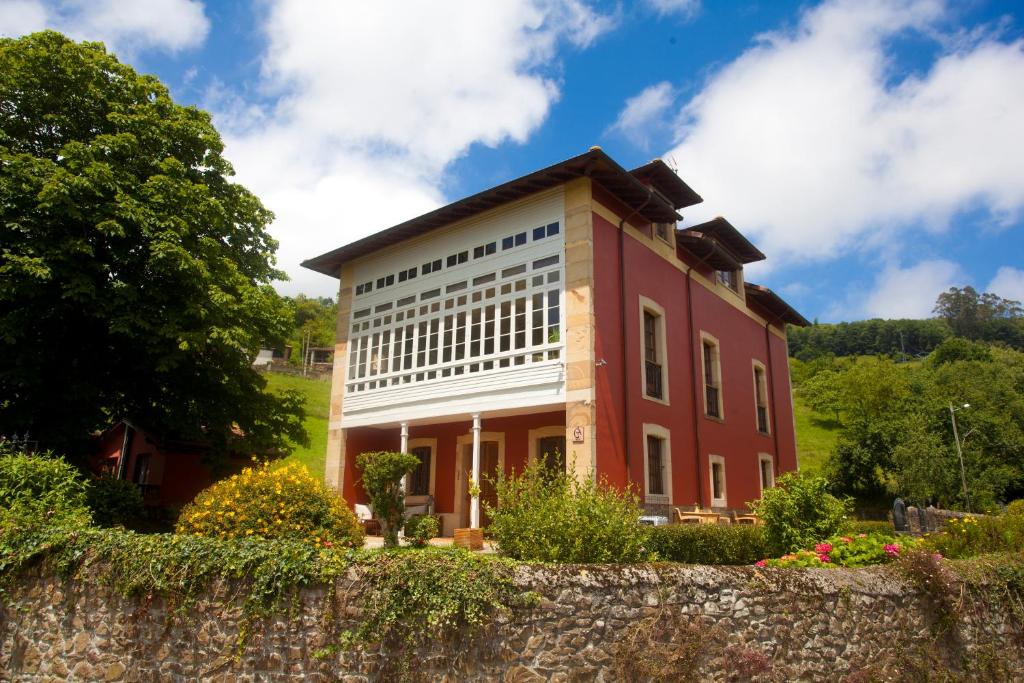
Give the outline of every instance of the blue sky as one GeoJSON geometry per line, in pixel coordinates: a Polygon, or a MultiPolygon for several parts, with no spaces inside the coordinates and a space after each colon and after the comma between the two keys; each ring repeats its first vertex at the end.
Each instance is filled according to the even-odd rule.
{"type": "Polygon", "coordinates": [[[706,201],[684,213],[687,224],[723,214],[760,246],[769,259],[748,269],[748,277],[776,289],[808,317],[824,321],[928,316],[937,293],[952,285],[968,285],[1024,300],[1024,14],[1019,3],[993,0],[829,0],[825,2],[657,0],[617,3],[558,0],[344,2],[192,0],[0,0],[0,35],[14,36],[49,26],[79,39],[101,40],[138,70],[158,74],[179,101],[211,110],[239,177],[278,216],[271,230],[280,242],[279,265],[293,277],[280,290],[333,296],[337,281],[298,268],[301,260],[599,144],[626,167],[664,157],[706,201]]]}

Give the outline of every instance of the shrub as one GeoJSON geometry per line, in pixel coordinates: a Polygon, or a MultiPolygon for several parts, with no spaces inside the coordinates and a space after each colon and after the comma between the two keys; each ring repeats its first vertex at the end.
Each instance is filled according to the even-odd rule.
{"type": "Polygon", "coordinates": [[[398,532],[403,527],[405,509],[404,500],[404,493],[401,487],[401,479],[412,472],[419,464],[419,459],[410,454],[390,451],[377,451],[358,454],[356,464],[362,472],[363,487],[370,499],[374,516],[380,523],[385,547],[394,547],[398,545],[398,532]]]}
{"type": "Polygon", "coordinates": [[[96,524],[103,527],[124,526],[132,526],[139,522],[144,513],[144,504],[142,494],[134,483],[108,476],[102,476],[90,480],[87,491],[87,503],[96,524]]]}
{"type": "Polygon", "coordinates": [[[0,511],[29,516],[72,518],[80,523],[89,524],[90,516],[86,501],[86,483],[76,468],[52,453],[30,454],[15,452],[0,446],[0,511]]]}
{"type": "Polygon", "coordinates": [[[654,527],[651,531],[651,548],[661,560],[694,564],[719,565],[749,565],[769,555],[762,526],[732,525],[727,526],[698,524],[700,525],[674,525],[654,527]]]}
{"type": "Polygon", "coordinates": [[[405,528],[406,536],[410,543],[415,547],[424,547],[428,544],[430,540],[438,535],[440,527],[437,517],[430,515],[415,515],[406,521],[405,528]]]}
{"type": "Polygon", "coordinates": [[[266,463],[243,471],[204,490],[180,513],[176,533],[227,539],[256,536],[266,538],[300,540],[320,547],[361,546],[363,539],[362,530],[354,515],[340,496],[309,473],[304,466],[294,463],[275,468],[266,463]]]}
{"type": "Polygon", "coordinates": [[[832,496],[827,490],[827,482],[825,478],[804,473],[786,473],[778,478],[776,486],[765,490],[761,499],[750,504],[765,523],[765,535],[771,554],[778,554],[794,552],[837,534],[843,525],[851,504],[832,496]]]}
{"type": "Polygon", "coordinates": [[[564,472],[554,472],[538,460],[528,464],[520,476],[506,477],[500,472],[496,482],[497,508],[485,504],[491,522],[487,532],[497,543],[500,553],[516,559],[531,561],[586,563],[637,562],[650,558],[650,528],[638,524],[639,506],[635,493],[616,489],[605,481],[579,481],[564,472]]]}
{"type": "Polygon", "coordinates": [[[888,521],[879,521],[857,520],[848,519],[842,526],[842,531],[845,535],[854,536],[861,534],[880,536],[895,538],[896,533],[892,523],[888,521]]]}
{"type": "Polygon", "coordinates": [[[1024,499],[1018,499],[1009,503],[1006,507],[1004,514],[1008,516],[1024,516],[1024,499]]]}
{"type": "Polygon", "coordinates": [[[926,547],[947,557],[959,559],[973,557],[980,554],[995,552],[1024,552],[1024,516],[1012,514],[1004,514],[995,516],[953,518],[948,521],[942,532],[927,535],[925,539],[926,547]]]}

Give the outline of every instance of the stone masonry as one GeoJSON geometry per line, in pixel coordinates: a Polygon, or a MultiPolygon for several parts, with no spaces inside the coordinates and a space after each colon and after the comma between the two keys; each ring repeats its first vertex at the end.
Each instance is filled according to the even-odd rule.
{"type": "Polygon", "coordinates": [[[179,614],[158,596],[125,598],[105,587],[42,575],[26,575],[0,593],[0,681],[342,681],[349,683],[411,679],[453,681],[593,681],[644,680],[628,672],[649,654],[693,651],[692,681],[779,680],[838,681],[860,669],[930,652],[936,665],[962,668],[968,659],[996,658],[1006,675],[1019,679],[1024,669],[1021,623],[1005,609],[982,605],[960,613],[952,631],[938,629],[934,606],[891,567],[856,570],[792,570],[654,565],[520,567],[516,582],[542,596],[535,606],[515,610],[478,635],[413,653],[353,652],[337,647],[339,633],[359,619],[360,577],[351,575],[333,590],[323,586],[300,589],[273,617],[246,625],[237,606],[224,599],[234,587],[224,584],[179,614]],[[249,632],[240,648],[240,627],[249,632]]]}

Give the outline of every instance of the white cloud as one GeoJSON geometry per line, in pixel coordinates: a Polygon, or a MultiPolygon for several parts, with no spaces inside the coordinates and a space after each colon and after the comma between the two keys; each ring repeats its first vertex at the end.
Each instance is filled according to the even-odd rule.
{"type": "Polygon", "coordinates": [[[493,146],[506,141],[523,142],[542,122],[558,97],[557,50],[562,42],[584,48],[613,25],[614,19],[598,14],[577,0],[520,0],[516,2],[482,3],[472,0],[451,3],[442,13],[434,2],[328,3],[311,10],[308,1],[276,0],[269,5],[265,23],[267,46],[262,65],[262,86],[275,104],[259,108],[219,87],[209,101],[240,181],[259,195],[277,217],[271,229],[280,242],[279,265],[294,278],[281,291],[335,295],[336,281],[299,268],[301,261],[430,210],[444,201],[440,187],[445,167],[477,143],[493,146]]]}
{"type": "Polygon", "coordinates": [[[938,295],[953,286],[961,286],[963,279],[962,269],[957,264],[947,260],[937,259],[921,262],[905,269],[894,266],[887,267],[877,276],[873,291],[863,300],[863,313],[868,317],[891,318],[930,318],[938,295]]]}
{"type": "Polygon", "coordinates": [[[1003,298],[1017,301],[1024,302],[1024,270],[1019,269],[1009,266],[1000,267],[993,279],[988,285],[984,291],[996,294],[1003,298]]]}
{"type": "Polygon", "coordinates": [[[46,10],[42,3],[35,0],[9,0],[0,4],[0,36],[9,37],[14,37],[37,31],[46,27],[46,10]]]}
{"type": "Polygon", "coordinates": [[[646,149],[649,145],[649,139],[652,132],[665,126],[664,115],[675,100],[675,91],[669,82],[662,82],[646,88],[639,94],[627,100],[623,109],[609,131],[619,131],[635,144],[646,149]]]}
{"type": "Polygon", "coordinates": [[[701,4],[701,0],[645,0],[646,4],[655,10],[660,16],[675,15],[679,15],[686,19],[692,18],[699,11],[701,4]]]}
{"type": "Polygon", "coordinates": [[[158,49],[172,51],[195,47],[202,43],[209,31],[210,24],[205,15],[203,4],[198,0],[146,0],[142,2],[123,2],[119,0],[12,0],[0,7],[0,35],[16,36],[46,28],[52,28],[78,40],[99,40],[104,42],[110,50],[120,53],[122,57],[143,49],[158,49]]]}
{"type": "Polygon", "coordinates": [[[945,50],[922,75],[895,79],[891,41],[908,33],[936,36],[937,24],[951,11],[939,0],[834,0],[803,12],[796,29],[765,34],[741,56],[714,74],[681,111],[678,127],[679,145],[669,153],[678,161],[681,175],[707,200],[704,205],[690,210],[687,217],[697,220],[722,213],[756,240],[773,262],[831,259],[852,248],[873,249],[915,229],[944,230],[957,212],[982,206],[1004,224],[1014,221],[1024,205],[1024,176],[1019,171],[1024,145],[1020,122],[1024,119],[1024,42],[1005,43],[986,33],[939,42],[945,50]]]}

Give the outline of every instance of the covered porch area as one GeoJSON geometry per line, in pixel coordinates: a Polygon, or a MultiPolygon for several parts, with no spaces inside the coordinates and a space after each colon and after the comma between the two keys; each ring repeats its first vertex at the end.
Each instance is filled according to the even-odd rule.
{"type": "Polygon", "coordinates": [[[547,453],[550,457],[557,453],[562,468],[573,455],[566,450],[566,413],[564,402],[522,409],[457,414],[370,426],[351,427],[345,430],[343,464],[342,494],[350,504],[369,504],[361,483],[356,458],[363,451],[398,450],[411,453],[420,459],[420,465],[406,480],[406,505],[411,508],[428,509],[441,520],[441,536],[450,537],[456,528],[486,527],[488,520],[484,502],[494,506],[497,501],[494,481],[499,472],[509,473],[522,471],[528,461],[547,453]],[[479,481],[479,497],[471,496],[474,481],[479,481]]]}

